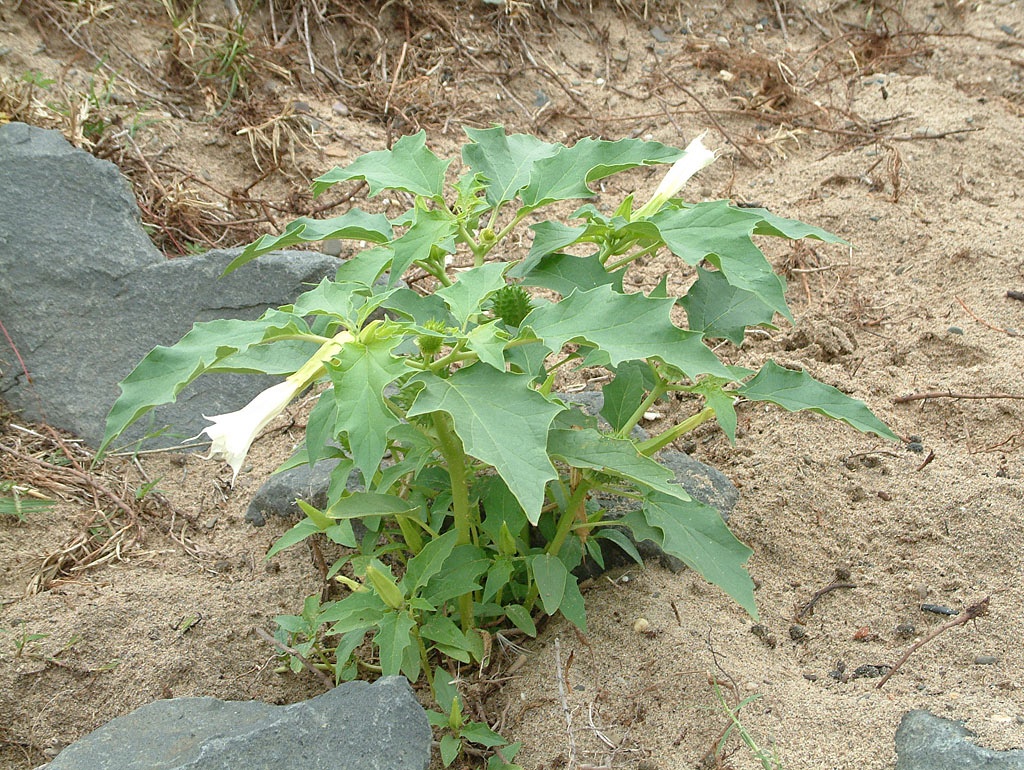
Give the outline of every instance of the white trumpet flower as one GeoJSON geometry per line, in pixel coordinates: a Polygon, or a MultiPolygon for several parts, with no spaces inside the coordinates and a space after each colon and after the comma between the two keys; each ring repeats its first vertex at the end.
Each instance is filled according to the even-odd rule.
{"type": "Polygon", "coordinates": [[[353,341],[354,337],[348,332],[341,332],[327,342],[297,371],[282,382],[264,390],[239,411],[204,418],[214,423],[201,431],[210,437],[212,441],[209,453],[204,459],[224,460],[233,470],[232,486],[254,440],[273,419],[278,416],[297,395],[323,373],[324,363],[334,356],[345,343],[353,341]]]}
{"type": "Polygon", "coordinates": [[[686,148],[683,154],[672,166],[657,188],[651,200],[634,213],[634,217],[646,217],[658,212],[665,203],[679,192],[691,177],[714,161],[717,157],[717,153],[705,147],[702,140],[706,134],[706,131],[693,140],[686,148]]]}
{"type": "Polygon", "coordinates": [[[224,460],[233,469],[232,486],[254,439],[273,419],[277,417],[302,388],[299,384],[286,380],[263,391],[242,409],[231,413],[203,417],[214,423],[203,430],[212,440],[209,454],[204,459],[224,460]]]}

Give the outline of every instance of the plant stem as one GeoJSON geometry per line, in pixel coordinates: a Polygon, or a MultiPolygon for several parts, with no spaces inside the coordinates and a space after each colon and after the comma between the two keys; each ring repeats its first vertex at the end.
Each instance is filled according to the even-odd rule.
{"type": "MultiPolygon", "coordinates": [[[[441,451],[447,465],[451,484],[452,498],[452,508],[457,536],[457,545],[471,544],[471,518],[466,470],[466,459],[461,440],[454,432],[450,426],[446,415],[439,411],[431,413],[441,451]]],[[[463,630],[467,631],[473,627],[472,592],[458,597],[463,630]]]]}
{"type": "Polygon", "coordinates": [[[418,618],[414,618],[413,634],[415,637],[419,648],[422,666],[428,683],[433,691],[433,674],[430,668],[426,647],[419,632],[419,627],[420,623],[418,618]]]}
{"type": "Polygon", "coordinates": [[[551,555],[557,555],[568,534],[572,529],[573,522],[577,519],[586,499],[586,495],[592,487],[591,483],[583,477],[573,492],[558,522],[555,535],[544,551],[551,555]]]}
{"type": "Polygon", "coordinates": [[[611,272],[618,268],[626,265],[641,257],[651,254],[656,253],[663,243],[657,242],[620,260],[610,265],[605,265],[606,271],[611,272]]]}
{"type": "Polygon", "coordinates": [[[637,424],[644,414],[654,403],[659,398],[668,390],[665,383],[655,371],[655,375],[658,379],[654,387],[636,410],[621,428],[617,431],[616,436],[621,437],[628,436],[633,427],[637,424]]]}
{"type": "Polygon", "coordinates": [[[702,411],[690,417],[659,435],[637,445],[642,455],[650,456],[677,438],[694,429],[714,416],[714,410],[710,407],[705,407],[702,411]]]}

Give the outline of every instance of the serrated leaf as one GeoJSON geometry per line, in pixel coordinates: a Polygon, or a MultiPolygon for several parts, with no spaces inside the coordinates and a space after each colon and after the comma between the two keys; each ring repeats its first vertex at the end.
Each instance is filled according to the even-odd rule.
{"type": "Polygon", "coordinates": [[[671,482],[675,475],[666,468],[650,458],[640,454],[633,442],[627,439],[615,439],[591,429],[575,430],[555,430],[548,432],[548,453],[563,460],[572,467],[594,469],[625,478],[636,483],[685,500],[690,498],[682,487],[671,482]]]}
{"type": "Polygon", "coordinates": [[[227,275],[248,262],[266,253],[304,242],[314,242],[330,239],[344,239],[363,240],[375,243],[385,243],[393,237],[391,222],[382,214],[370,214],[355,207],[336,217],[320,220],[308,217],[301,217],[289,223],[280,235],[266,234],[246,247],[225,269],[223,275],[227,275]]]}
{"type": "Polygon", "coordinates": [[[444,211],[436,210],[426,210],[417,208],[415,215],[415,221],[403,235],[391,243],[390,247],[394,253],[388,284],[389,288],[394,286],[414,261],[428,259],[435,244],[449,253],[455,253],[454,235],[457,229],[455,221],[444,211]]]}
{"type": "Polygon", "coordinates": [[[465,337],[468,349],[477,353],[481,361],[502,372],[506,370],[504,354],[504,349],[508,342],[508,335],[499,326],[499,321],[494,321],[474,327],[465,337]]]}
{"type": "Polygon", "coordinates": [[[366,288],[358,284],[334,282],[324,277],[316,287],[298,296],[293,304],[285,308],[299,316],[318,314],[331,315],[343,321],[349,329],[355,328],[357,315],[356,310],[366,302],[366,288]]]}
{"type": "Polygon", "coordinates": [[[426,372],[412,379],[424,385],[407,414],[411,417],[442,410],[452,417],[455,430],[468,453],[495,468],[534,523],[539,517],[547,482],[558,477],[546,453],[547,429],[560,408],[529,387],[530,377],[498,371],[491,366],[477,364],[459,369],[448,380],[426,372]]]}
{"type": "Polygon", "coordinates": [[[556,556],[549,554],[540,554],[530,557],[529,561],[544,609],[547,615],[552,615],[558,610],[563,598],[569,573],[562,561],[556,556]]]}
{"type": "Polygon", "coordinates": [[[536,637],[537,631],[536,626],[530,614],[522,605],[516,604],[511,604],[504,607],[505,612],[509,620],[520,630],[532,637],[536,637]]]}
{"type": "Polygon", "coordinates": [[[740,347],[743,343],[746,326],[767,326],[771,328],[774,311],[755,294],[730,284],[721,272],[698,269],[698,279],[685,296],[677,302],[686,309],[690,330],[703,332],[706,338],[725,338],[740,347]]]}
{"type": "Polygon", "coordinates": [[[395,312],[412,320],[421,327],[431,321],[443,322],[446,326],[454,326],[456,323],[443,300],[435,294],[421,295],[416,292],[406,288],[400,288],[389,295],[381,307],[395,312]]]}
{"type": "Polygon", "coordinates": [[[491,206],[497,206],[512,199],[530,180],[530,175],[536,161],[554,154],[564,145],[546,143],[529,134],[506,135],[503,127],[498,126],[488,129],[464,129],[472,142],[464,145],[462,151],[463,160],[474,172],[487,178],[486,199],[491,206]]]}
{"type": "MultiPolygon", "coordinates": [[[[757,617],[752,580],[743,566],[753,552],[732,534],[716,509],[693,500],[685,501],[656,492],[646,495],[642,513],[632,512],[621,520],[629,527],[631,517],[641,516],[651,528],[661,533],[661,538],[654,541],[667,553],[678,558],[712,583],[723,589],[753,617],[757,617]]],[[[639,540],[641,533],[634,530],[639,540]]]]}
{"type": "Polygon", "coordinates": [[[379,649],[379,657],[383,676],[391,676],[398,675],[401,670],[405,651],[413,642],[411,631],[416,622],[404,612],[388,612],[378,624],[378,631],[374,639],[379,649]]]}
{"type": "Polygon", "coordinates": [[[586,291],[600,286],[609,285],[617,292],[621,293],[625,268],[609,273],[601,262],[597,254],[582,257],[556,252],[543,258],[528,272],[523,275],[522,284],[529,286],[539,286],[553,290],[564,296],[571,294],[573,290],[586,291]]]}
{"type": "Polygon", "coordinates": [[[616,366],[624,361],[655,357],[677,368],[692,379],[705,373],[728,377],[729,373],[714,354],[703,344],[699,333],[680,329],[672,323],[670,315],[674,300],[650,298],[640,294],[618,294],[610,286],[601,286],[586,292],[576,291],[558,303],[535,308],[524,321],[541,338],[550,350],[559,350],[567,342],[584,342],[599,348],[608,354],[611,364],[616,366]]]}
{"type": "Polygon", "coordinates": [[[178,394],[192,381],[219,362],[252,346],[285,334],[303,331],[307,328],[302,319],[274,310],[255,321],[229,319],[198,323],[172,347],[158,346],[152,349],[120,384],[121,393],[113,405],[107,417],[105,434],[98,451],[99,456],[114,438],[145,413],[157,406],[175,401],[178,394]]]}
{"type": "Polygon", "coordinates": [[[321,399],[334,396],[334,434],[346,432],[353,460],[367,482],[376,470],[387,448],[387,433],[399,420],[384,402],[383,389],[407,370],[403,360],[392,356],[392,351],[401,338],[377,338],[368,345],[353,341],[343,346],[334,360],[327,364],[327,371],[334,387],[322,395],[321,399]]]}
{"type": "Polygon", "coordinates": [[[672,162],[680,157],[681,151],[655,142],[646,142],[635,139],[623,139],[615,142],[584,138],[571,147],[562,147],[557,153],[534,163],[530,176],[530,182],[520,195],[524,206],[531,209],[556,201],[574,198],[586,198],[594,195],[588,184],[624,170],[643,165],[672,162]]]}
{"type": "Polygon", "coordinates": [[[504,523],[512,535],[519,536],[527,523],[527,518],[519,502],[502,479],[496,476],[486,476],[477,479],[473,492],[478,495],[485,514],[481,527],[488,535],[493,543],[499,543],[501,529],[504,523]]]}
{"type": "Polygon", "coordinates": [[[489,262],[458,274],[457,279],[450,285],[437,290],[435,294],[443,299],[460,326],[464,328],[469,317],[479,311],[481,305],[491,294],[505,286],[504,273],[509,263],[499,262],[489,262]]]}
{"type": "Polygon", "coordinates": [[[521,278],[528,274],[543,258],[576,242],[587,230],[586,226],[572,227],[556,221],[543,221],[529,226],[535,236],[527,257],[514,267],[510,272],[510,276],[521,278]]]}
{"type": "Polygon", "coordinates": [[[754,378],[739,388],[737,393],[752,401],[767,401],[778,405],[791,412],[806,410],[839,420],[863,432],[872,433],[884,438],[899,440],[897,435],[873,414],[863,402],[848,396],[835,388],[815,380],[805,370],[797,371],[789,370],[769,361],[754,378]]]}
{"type": "Polygon", "coordinates": [[[691,388],[691,392],[699,393],[705,397],[706,403],[714,412],[717,422],[729,438],[731,443],[735,443],[735,438],[737,421],[735,409],[736,392],[725,392],[722,387],[729,382],[723,378],[705,377],[701,381],[691,388]]]}
{"type": "Polygon", "coordinates": [[[374,248],[366,249],[346,260],[337,268],[335,275],[335,281],[342,283],[355,283],[371,288],[390,264],[393,257],[393,250],[386,246],[381,246],[374,248]]]}
{"type": "Polygon", "coordinates": [[[600,413],[616,432],[622,428],[630,417],[636,412],[643,400],[647,391],[654,385],[653,376],[647,363],[640,361],[626,361],[615,368],[615,379],[601,387],[604,399],[600,413]]]}
{"type": "Polygon", "coordinates": [[[414,135],[403,136],[395,142],[391,150],[377,151],[364,154],[343,169],[337,167],[313,181],[313,195],[318,195],[331,186],[342,181],[360,179],[368,182],[370,198],[387,189],[400,190],[442,201],[445,172],[452,161],[440,159],[426,147],[426,134],[424,130],[414,135]]]}
{"type": "Polygon", "coordinates": [[[403,587],[407,594],[413,594],[418,589],[426,585],[433,576],[439,572],[455,547],[458,535],[454,529],[429,541],[416,556],[409,560],[402,582],[403,587]]]}

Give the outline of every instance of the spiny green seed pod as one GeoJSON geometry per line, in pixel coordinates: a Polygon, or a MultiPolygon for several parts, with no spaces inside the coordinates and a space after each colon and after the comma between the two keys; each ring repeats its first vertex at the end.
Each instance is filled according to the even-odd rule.
{"type": "Polygon", "coordinates": [[[496,292],[492,297],[492,306],[494,314],[499,317],[510,327],[518,327],[533,308],[530,295],[518,285],[508,285],[496,292]]]}
{"type": "Polygon", "coordinates": [[[446,328],[444,322],[434,319],[430,319],[424,324],[424,328],[433,331],[439,332],[441,336],[430,334],[424,334],[416,336],[416,343],[422,353],[426,355],[433,355],[438,353],[443,344],[446,328]]]}
{"type": "Polygon", "coordinates": [[[390,607],[394,609],[400,609],[404,603],[404,597],[399,587],[383,573],[374,566],[371,565],[366,567],[366,575],[379,597],[390,607]]]}

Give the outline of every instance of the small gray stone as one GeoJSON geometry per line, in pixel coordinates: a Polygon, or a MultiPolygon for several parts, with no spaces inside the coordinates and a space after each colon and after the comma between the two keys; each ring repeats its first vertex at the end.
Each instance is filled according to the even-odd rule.
{"type": "MultiPolygon", "coordinates": [[[[257,490],[246,511],[245,520],[257,527],[265,526],[267,515],[287,516],[300,515],[301,511],[295,501],[299,498],[317,508],[324,508],[327,504],[331,475],[340,462],[336,459],[318,461],[313,467],[302,465],[273,475],[257,490]]],[[[345,486],[353,491],[361,489],[359,471],[352,471],[345,486]]]]}
{"type": "Polygon", "coordinates": [[[996,656],[984,655],[978,655],[974,660],[974,664],[979,665],[994,665],[998,663],[1000,659],[996,656]]]}
{"type": "Polygon", "coordinates": [[[655,40],[660,43],[665,43],[670,41],[670,36],[659,26],[655,26],[650,29],[650,33],[655,40]]]}
{"type": "Polygon", "coordinates": [[[48,766],[49,770],[156,770],[277,770],[288,767],[319,770],[426,770],[430,764],[431,731],[426,713],[416,700],[407,681],[401,677],[385,677],[372,684],[362,681],[348,682],[310,700],[286,706],[275,706],[259,702],[226,702],[211,698],[179,698],[153,702],[114,720],[63,750],[48,766]]]}
{"type": "Polygon", "coordinates": [[[974,737],[974,733],[966,729],[962,722],[938,717],[924,710],[912,710],[905,714],[897,731],[895,741],[897,757],[896,770],[1024,770],[1024,750],[994,751],[978,746],[966,739],[974,737]]]}

